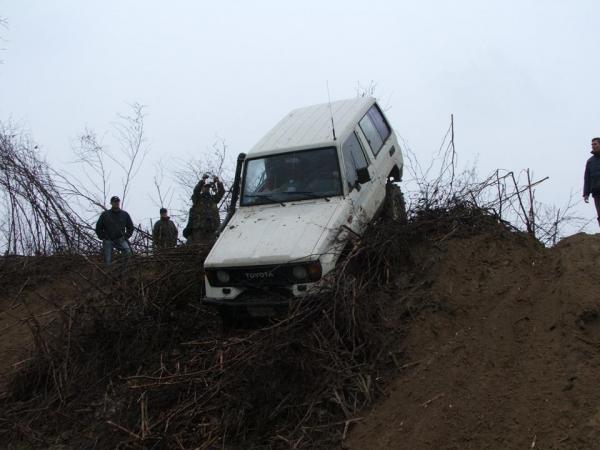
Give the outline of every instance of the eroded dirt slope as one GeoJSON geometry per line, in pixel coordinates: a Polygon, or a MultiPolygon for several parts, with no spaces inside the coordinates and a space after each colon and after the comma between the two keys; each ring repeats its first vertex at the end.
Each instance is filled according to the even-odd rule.
{"type": "Polygon", "coordinates": [[[66,309],[74,296],[80,293],[82,289],[89,288],[89,282],[86,281],[90,275],[89,267],[84,269],[79,258],[65,257],[13,257],[0,258],[0,399],[6,395],[4,391],[8,379],[19,367],[29,359],[33,341],[31,327],[44,327],[54,320],[58,314],[66,309]]]}
{"type": "MultiPolygon", "coordinates": [[[[409,248],[414,263],[403,266],[395,280],[373,296],[385,294],[386,316],[375,324],[389,333],[393,357],[374,363],[372,380],[385,392],[372,407],[355,418],[347,412],[337,421],[339,405],[321,401],[313,412],[330,412],[337,420],[322,420],[317,427],[331,426],[347,437],[342,445],[354,449],[600,449],[600,289],[600,279],[594,274],[600,258],[600,235],[576,235],[547,250],[528,237],[499,226],[469,228],[468,224],[461,227],[451,226],[431,239],[411,241],[409,248]]],[[[93,265],[87,269],[73,261],[36,258],[9,263],[0,275],[0,375],[13,374],[15,364],[31,356],[28,351],[33,343],[29,326],[55,320],[71,310],[70,299],[80,298],[80,309],[95,298],[88,292],[98,288],[93,265]]],[[[89,420],[68,422],[65,417],[83,412],[77,396],[60,405],[49,387],[48,400],[32,398],[22,405],[5,396],[0,376],[0,405],[5,407],[4,431],[18,445],[31,433],[15,428],[25,422],[36,431],[35,442],[56,442],[60,435],[65,448],[81,448],[82,437],[111,449],[106,443],[125,439],[106,424],[109,418],[138,431],[139,393],[124,385],[112,395],[131,399],[105,417],[89,413],[89,420]]],[[[219,348],[239,337],[223,335],[215,326],[214,313],[198,312],[200,318],[190,318],[189,336],[178,331],[177,308],[171,308],[156,322],[158,329],[173,326],[161,339],[144,344],[146,336],[137,316],[122,322],[123,330],[137,333],[142,350],[136,357],[147,365],[140,369],[136,363],[134,372],[154,374],[158,360],[163,371],[163,357],[171,355],[176,369],[181,361],[200,361],[218,356],[219,348]],[[216,345],[214,353],[190,349],[191,336],[216,345]],[[176,353],[163,352],[171,343],[186,342],[176,353]]],[[[252,414],[243,417],[268,416],[271,422],[240,420],[239,428],[263,426],[267,437],[294,421],[284,414],[274,418],[264,398],[276,398],[279,406],[289,397],[290,374],[299,375],[298,365],[272,365],[269,380],[283,380],[263,396],[255,393],[252,414]]],[[[233,389],[222,395],[236,405],[248,403],[249,385],[235,383],[246,380],[251,369],[266,362],[265,353],[256,353],[256,359],[236,372],[227,372],[233,389]]],[[[149,448],[148,442],[168,442],[172,435],[189,443],[185,448],[212,448],[196,429],[182,427],[180,433],[142,439],[133,434],[134,448],[149,448]]],[[[318,373],[308,369],[299,397],[305,398],[322,389],[328,398],[352,386],[310,382],[318,373]]],[[[116,364],[118,376],[97,378],[111,387],[88,391],[83,403],[95,404],[97,395],[104,399],[131,371],[116,364]]],[[[162,397],[151,408],[159,421],[161,410],[179,411],[180,394],[163,385],[162,397]]],[[[269,448],[288,448],[302,441],[301,448],[324,448],[320,443],[340,442],[337,435],[313,440],[270,440],[269,448]]],[[[88,356],[84,351],[81,358],[68,360],[78,365],[71,375],[74,387],[83,393],[78,376],[87,384],[88,356]]],[[[219,448],[263,448],[251,439],[218,438],[219,448]]],[[[298,362],[300,345],[283,345],[275,362],[298,362]]],[[[170,300],[182,292],[178,283],[154,277],[166,290],[164,296],[170,300]]],[[[240,410],[229,408],[215,422],[240,418],[240,410]]],[[[185,406],[207,424],[203,416],[186,401],[185,406]]],[[[240,330],[245,340],[259,331],[240,330]]],[[[265,383],[252,383],[251,389],[269,385],[265,383]]],[[[306,331],[297,342],[306,345],[306,331]]],[[[108,329],[114,334],[122,325],[108,329]]],[[[348,358],[343,351],[335,358],[348,358]]],[[[383,339],[385,352],[390,343],[383,339]]],[[[426,228],[421,235],[431,235],[426,228]]]]}
{"type": "Polygon", "coordinates": [[[419,313],[397,351],[402,358],[402,369],[388,389],[388,395],[360,420],[344,444],[353,449],[593,449],[600,448],[600,284],[596,269],[600,261],[600,235],[576,235],[566,239],[552,249],[543,249],[526,237],[513,233],[487,234],[449,241],[437,257],[427,254],[418,263],[429,270],[429,283],[407,295],[426,297],[439,308],[419,313]]]}

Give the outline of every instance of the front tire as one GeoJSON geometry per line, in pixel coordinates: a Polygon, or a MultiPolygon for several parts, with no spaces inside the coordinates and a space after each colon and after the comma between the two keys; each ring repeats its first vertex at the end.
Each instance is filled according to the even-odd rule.
{"type": "Polygon", "coordinates": [[[386,185],[386,195],[384,203],[383,217],[384,219],[393,221],[403,225],[407,223],[408,220],[405,203],[403,195],[399,187],[392,182],[388,182],[386,185]]]}

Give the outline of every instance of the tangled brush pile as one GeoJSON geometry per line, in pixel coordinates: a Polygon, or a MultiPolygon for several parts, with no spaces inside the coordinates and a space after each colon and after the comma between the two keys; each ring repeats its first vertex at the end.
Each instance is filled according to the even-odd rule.
{"type": "Polygon", "coordinates": [[[134,260],[126,280],[111,279],[110,274],[96,272],[96,278],[85,281],[80,298],[70,300],[50,327],[37,326],[34,316],[29,322],[36,341],[34,356],[13,379],[7,398],[0,403],[0,438],[3,442],[22,443],[42,447],[59,444],[80,448],[108,447],[147,448],[307,448],[339,446],[358,413],[378,396],[398,361],[390,357],[389,346],[400,338],[406,318],[395,291],[399,274],[411,272],[411,252],[415,245],[440,241],[454,235],[503,226],[495,216],[467,205],[416,214],[407,227],[387,222],[378,223],[351,247],[340,264],[328,290],[297,302],[287,315],[252,328],[223,332],[217,315],[198,301],[202,293],[202,261],[206,253],[190,247],[134,260]]]}

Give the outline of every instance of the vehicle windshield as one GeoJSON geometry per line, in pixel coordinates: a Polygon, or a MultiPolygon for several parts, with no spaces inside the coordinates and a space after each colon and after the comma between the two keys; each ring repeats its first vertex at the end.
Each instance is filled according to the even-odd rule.
{"type": "Polygon", "coordinates": [[[247,160],[246,164],[241,201],[241,206],[249,206],[270,203],[280,203],[317,198],[326,198],[343,194],[336,148],[329,147],[319,149],[298,151],[247,160]]]}

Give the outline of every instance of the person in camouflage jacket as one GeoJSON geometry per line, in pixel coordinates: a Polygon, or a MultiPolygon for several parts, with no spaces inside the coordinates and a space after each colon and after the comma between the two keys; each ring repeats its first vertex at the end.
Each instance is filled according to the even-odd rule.
{"type": "Polygon", "coordinates": [[[160,208],[160,219],[154,224],[152,233],[154,248],[156,250],[160,250],[175,247],[177,244],[178,230],[173,221],[169,218],[167,208],[160,208]]]}
{"type": "Polygon", "coordinates": [[[188,223],[182,234],[187,238],[188,243],[196,244],[205,242],[213,239],[220,225],[220,218],[218,206],[219,201],[223,198],[225,191],[223,184],[216,175],[214,176],[212,184],[208,182],[208,175],[204,175],[194,189],[192,197],[192,206],[189,213],[188,223]]]}

